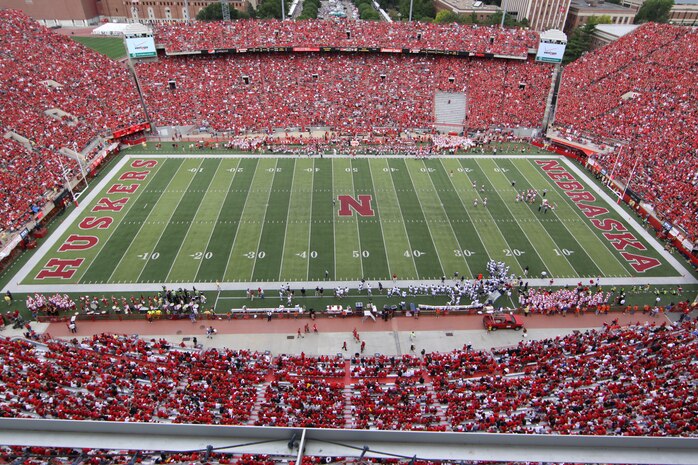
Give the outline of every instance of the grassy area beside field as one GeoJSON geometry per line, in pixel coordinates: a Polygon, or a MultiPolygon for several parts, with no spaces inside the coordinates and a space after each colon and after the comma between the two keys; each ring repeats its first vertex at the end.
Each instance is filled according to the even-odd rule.
{"type": "Polygon", "coordinates": [[[119,37],[95,37],[73,36],[72,39],[81,44],[113,59],[119,59],[126,56],[126,52],[123,40],[119,37]]]}

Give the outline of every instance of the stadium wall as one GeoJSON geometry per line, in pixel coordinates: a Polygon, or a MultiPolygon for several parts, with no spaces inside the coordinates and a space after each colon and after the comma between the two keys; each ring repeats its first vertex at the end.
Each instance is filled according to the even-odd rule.
{"type": "Polygon", "coordinates": [[[95,0],[34,0],[30,1],[22,0],[0,0],[0,7],[20,10],[48,27],[56,26],[73,27],[81,27],[99,24],[99,16],[95,0]]]}
{"type": "Polygon", "coordinates": [[[0,444],[141,451],[205,451],[208,445],[220,453],[251,453],[277,455],[298,454],[298,464],[303,456],[401,458],[406,459],[463,461],[476,460],[511,462],[533,461],[539,462],[606,463],[642,464],[663,463],[681,465],[694,465],[698,452],[698,438],[511,434],[329,429],[142,423],[23,419],[0,419],[0,444]]]}

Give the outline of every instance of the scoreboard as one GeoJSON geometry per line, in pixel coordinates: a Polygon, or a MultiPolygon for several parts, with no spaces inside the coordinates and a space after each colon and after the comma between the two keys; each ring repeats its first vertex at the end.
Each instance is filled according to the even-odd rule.
{"type": "Polygon", "coordinates": [[[551,63],[561,63],[567,44],[567,36],[562,31],[554,30],[550,30],[540,34],[540,40],[536,56],[536,61],[551,63]]]}

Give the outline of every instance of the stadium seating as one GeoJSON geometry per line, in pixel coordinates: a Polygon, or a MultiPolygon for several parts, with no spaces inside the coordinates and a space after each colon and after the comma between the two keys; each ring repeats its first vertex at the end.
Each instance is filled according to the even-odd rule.
{"type": "Polygon", "coordinates": [[[216,131],[268,131],[274,128],[328,127],[341,133],[365,133],[388,128],[397,131],[419,128],[431,128],[434,122],[433,97],[436,90],[465,92],[468,98],[466,127],[470,130],[489,129],[493,127],[538,127],[541,123],[552,70],[550,66],[533,62],[451,57],[337,54],[251,54],[214,57],[171,57],[136,65],[148,109],[156,125],[191,125],[211,127],[216,131]],[[169,88],[172,80],[175,88],[169,88]]]}
{"type": "Polygon", "coordinates": [[[0,137],[12,132],[30,141],[31,148],[0,138],[0,159],[6,168],[0,178],[2,213],[1,227],[6,230],[15,230],[27,220],[32,206],[41,207],[47,202],[43,195],[64,183],[60,157],[69,175],[76,173],[77,163],[57,153],[60,148],[68,148],[80,152],[97,136],[111,135],[111,131],[145,121],[134,81],[125,67],[80,45],[66,37],[54,33],[18,11],[2,9],[0,13],[0,45],[3,51],[0,60],[0,137]]]}
{"type": "Polygon", "coordinates": [[[293,21],[264,20],[264,21],[203,22],[183,24],[172,23],[157,26],[155,30],[156,43],[165,47],[166,53],[180,53],[190,51],[225,49],[245,49],[261,47],[328,47],[351,48],[426,49],[464,51],[480,54],[488,53],[507,56],[526,57],[529,50],[537,48],[539,39],[538,32],[521,29],[503,29],[492,26],[423,23],[356,21],[319,21],[315,20],[293,21]]]}
{"type": "MultiPolygon", "coordinates": [[[[0,136],[0,159],[4,168],[0,171],[0,229],[10,231],[16,230],[32,217],[32,207],[39,208],[46,202],[45,195],[58,190],[62,187],[64,182],[60,162],[54,153],[47,149],[30,149],[11,139],[5,139],[0,136]]],[[[77,169],[77,164],[72,160],[64,159],[63,163],[66,168],[77,169]]]]}
{"type": "Polygon", "coordinates": [[[640,194],[662,218],[682,227],[692,239],[698,239],[698,140],[694,137],[698,126],[698,110],[695,104],[698,94],[696,84],[698,53],[698,31],[693,28],[648,23],[608,46],[587,54],[565,68],[559,94],[555,124],[571,140],[584,136],[616,147],[608,153],[600,156],[598,161],[610,172],[615,165],[615,175],[627,181],[637,161],[637,166],[629,187],[640,194]]]}
{"type": "MultiPolygon", "coordinates": [[[[0,417],[112,420],[121,421],[362,428],[610,435],[698,436],[698,401],[693,384],[698,374],[698,345],[696,320],[685,323],[620,327],[612,323],[603,329],[538,341],[523,341],[514,347],[486,352],[465,349],[448,353],[425,353],[423,357],[366,357],[366,367],[381,365],[382,379],[348,377],[350,370],[341,371],[342,359],[299,356],[272,357],[258,352],[172,347],[164,340],[140,340],[135,337],[99,335],[79,341],[49,341],[47,345],[19,340],[0,339],[0,417]]],[[[362,366],[361,358],[355,358],[351,366],[362,366]]]]}

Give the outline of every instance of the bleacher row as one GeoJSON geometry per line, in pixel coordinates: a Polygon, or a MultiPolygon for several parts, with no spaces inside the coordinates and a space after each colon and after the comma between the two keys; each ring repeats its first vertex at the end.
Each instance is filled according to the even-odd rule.
{"type": "MultiPolygon", "coordinates": [[[[126,465],[131,463],[137,451],[125,450],[53,448],[40,447],[1,446],[0,451],[0,464],[31,465],[126,465]]],[[[228,453],[224,452],[200,450],[183,452],[159,451],[139,451],[136,463],[147,465],[169,464],[176,465],[190,465],[202,463],[214,465],[295,465],[297,456],[293,454],[280,455],[228,453]]],[[[331,464],[344,465],[450,465],[453,461],[443,461],[418,459],[412,460],[402,458],[367,458],[361,459],[350,457],[314,456],[304,455],[299,465],[327,465],[331,464]]],[[[513,462],[465,460],[458,460],[459,465],[519,465],[523,462],[513,462]]],[[[544,465],[540,462],[524,462],[528,465],[544,465]]],[[[577,465],[566,461],[564,465],[577,465]]],[[[547,465],[555,465],[547,461],[547,465]]]]}
{"type": "Polygon", "coordinates": [[[520,29],[502,29],[494,26],[469,25],[454,23],[445,25],[415,22],[394,22],[326,20],[287,21],[271,20],[245,20],[229,22],[199,22],[188,24],[171,23],[156,26],[155,31],[156,44],[164,47],[167,53],[176,53],[206,51],[219,49],[245,49],[265,47],[317,47],[411,49],[427,49],[449,51],[462,51],[479,54],[492,54],[516,57],[526,57],[529,50],[538,48],[539,34],[535,31],[520,29]]]}
{"type": "Polygon", "coordinates": [[[392,357],[356,355],[346,362],[341,356],[316,358],[298,354],[273,357],[267,353],[168,346],[165,341],[103,334],[79,341],[49,341],[46,345],[19,340],[0,339],[0,417],[109,420],[118,421],[259,425],[338,428],[616,435],[696,436],[698,353],[695,320],[673,325],[617,326],[540,341],[521,342],[519,346],[487,352],[464,349],[446,353],[426,353],[421,357],[409,355],[392,357]]]}
{"type": "Polygon", "coordinates": [[[18,11],[0,9],[0,149],[1,170],[0,179],[0,228],[9,231],[18,229],[29,218],[31,206],[42,207],[46,201],[46,194],[63,184],[63,166],[72,174],[78,173],[76,161],[57,153],[63,147],[79,152],[86,148],[91,140],[145,120],[134,83],[125,67],[76,43],[67,37],[56,34],[18,11]],[[5,138],[12,133],[18,135],[26,144],[5,138]]]}
{"type": "Polygon", "coordinates": [[[255,54],[251,55],[215,57],[163,57],[157,62],[145,62],[137,64],[137,72],[150,113],[156,125],[196,125],[236,134],[245,131],[270,131],[274,128],[295,128],[324,127],[342,133],[370,133],[379,128],[390,128],[399,132],[415,128],[430,130],[434,123],[434,95],[436,91],[465,92],[468,96],[466,126],[472,130],[487,130],[494,126],[513,127],[536,127],[541,123],[551,78],[552,67],[527,61],[514,61],[474,58],[333,54],[255,54]],[[171,80],[176,84],[175,90],[168,87],[171,80]]]}
{"type": "MultiPolygon", "coordinates": [[[[471,131],[505,127],[539,127],[553,71],[549,65],[519,60],[372,53],[322,54],[303,52],[284,54],[246,54],[215,57],[165,57],[136,66],[155,125],[195,125],[230,132],[268,131],[272,128],[327,127],[346,134],[431,128],[434,122],[433,96],[436,91],[449,91],[467,94],[465,127],[471,131]]],[[[565,67],[556,114],[556,125],[572,139],[582,136],[624,144],[599,160],[609,171],[621,152],[617,174],[627,179],[639,155],[640,162],[631,187],[647,199],[664,218],[683,227],[691,239],[698,237],[698,173],[696,163],[698,117],[695,80],[698,52],[698,33],[692,28],[647,24],[622,39],[565,67]]],[[[0,137],[13,132],[31,142],[27,146],[3,139],[0,148],[3,171],[0,181],[1,229],[15,232],[28,218],[32,207],[40,208],[63,181],[57,150],[63,147],[80,151],[94,138],[145,120],[135,84],[125,67],[41,26],[19,12],[0,9],[0,109],[0,137]]],[[[156,31],[156,40],[171,52],[224,48],[283,46],[379,47],[462,50],[522,57],[536,46],[537,33],[477,26],[409,23],[240,21],[229,23],[199,23],[160,26],[156,31]]],[[[63,166],[74,174],[76,163],[62,156],[63,166]]]]}
{"type": "Polygon", "coordinates": [[[587,54],[564,69],[556,112],[555,125],[571,138],[584,136],[595,140],[616,141],[614,149],[599,157],[598,161],[610,172],[617,163],[614,174],[627,182],[638,158],[637,166],[629,187],[640,194],[664,218],[680,226],[694,239],[698,238],[698,140],[695,136],[698,131],[698,87],[695,83],[698,75],[698,29],[648,23],[606,47],[587,54]]]}

